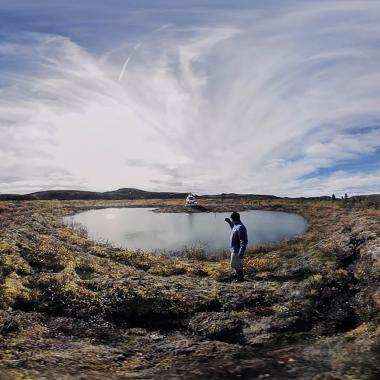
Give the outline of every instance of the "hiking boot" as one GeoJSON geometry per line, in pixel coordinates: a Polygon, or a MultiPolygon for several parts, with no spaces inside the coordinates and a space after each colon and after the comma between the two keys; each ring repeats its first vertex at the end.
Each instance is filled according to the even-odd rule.
{"type": "Polygon", "coordinates": [[[237,270],[232,272],[231,271],[230,278],[230,282],[244,282],[244,277],[243,270],[237,270]]]}
{"type": "Polygon", "coordinates": [[[238,270],[236,273],[236,281],[239,282],[244,282],[244,275],[243,270],[238,270]]]}

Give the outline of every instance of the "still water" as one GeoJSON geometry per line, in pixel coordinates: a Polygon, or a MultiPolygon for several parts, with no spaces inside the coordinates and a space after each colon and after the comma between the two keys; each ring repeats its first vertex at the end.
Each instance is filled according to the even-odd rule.
{"type": "MultiPolygon", "coordinates": [[[[90,210],[65,218],[66,223],[79,223],[87,228],[89,238],[98,241],[110,243],[115,246],[132,249],[141,249],[151,251],[164,251],[174,253],[185,248],[200,246],[204,247],[207,252],[220,252],[228,249],[230,228],[224,220],[230,213],[154,213],[151,208],[108,208],[106,209],[90,210]]],[[[249,245],[260,243],[272,243],[301,234],[305,231],[306,225],[305,219],[299,215],[280,212],[252,210],[241,212],[241,219],[248,231],[249,245]]]]}

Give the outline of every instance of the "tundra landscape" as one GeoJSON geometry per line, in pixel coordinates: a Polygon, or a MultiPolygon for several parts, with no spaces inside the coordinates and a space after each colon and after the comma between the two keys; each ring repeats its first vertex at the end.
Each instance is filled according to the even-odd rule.
{"type": "Polygon", "coordinates": [[[195,251],[179,257],[158,256],[141,251],[130,251],[89,240],[83,227],[63,224],[63,217],[88,209],[115,207],[153,207],[162,212],[182,212],[184,199],[73,200],[1,201],[0,209],[0,379],[152,379],[164,376],[168,379],[228,379],[232,378],[309,379],[351,379],[376,380],[380,373],[380,290],[380,213],[377,203],[360,198],[346,202],[321,199],[264,199],[207,197],[198,201],[202,212],[259,209],[297,213],[305,217],[308,224],[304,235],[275,244],[250,247],[244,260],[247,281],[240,283],[229,283],[229,259],[222,258],[209,260],[195,251]]]}
{"type": "Polygon", "coordinates": [[[0,380],[238,380],[380,380],[380,0],[0,0],[0,380]]]}

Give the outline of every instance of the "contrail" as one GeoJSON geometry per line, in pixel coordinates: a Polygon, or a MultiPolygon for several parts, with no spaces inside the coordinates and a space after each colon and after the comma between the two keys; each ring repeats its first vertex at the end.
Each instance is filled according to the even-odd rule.
{"type": "Polygon", "coordinates": [[[120,82],[121,81],[123,77],[128,64],[133,55],[135,51],[141,47],[143,42],[139,42],[141,43],[136,44],[133,49],[132,51],[127,58],[122,67],[121,71],[119,75],[118,82],[120,82]]]}
{"type": "MultiPolygon", "coordinates": [[[[140,42],[136,44],[133,48],[131,53],[129,54],[122,67],[121,71],[119,75],[118,82],[120,82],[123,78],[127,67],[129,62],[136,50],[138,50],[143,44],[146,38],[140,42]]],[[[171,24],[166,24],[152,31],[149,35],[156,33],[160,31],[169,27],[170,25],[171,24]]]]}

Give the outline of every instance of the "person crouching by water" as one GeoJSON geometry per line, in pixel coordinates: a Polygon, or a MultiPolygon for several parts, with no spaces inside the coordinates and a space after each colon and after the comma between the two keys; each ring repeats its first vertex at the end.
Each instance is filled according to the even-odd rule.
{"type": "Polygon", "coordinates": [[[225,220],[231,228],[230,241],[230,249],[231,255],[230,262],[232,270],[236,272],[235,276],[236,280],[240,282],[244,281],[243,266],[242,261],[247,247],[248,241],[247,231],[246,228],[240,219],[240,215],[238,212],[234,212],[230,215],[231,219],[226,217],[225,220]]]}

